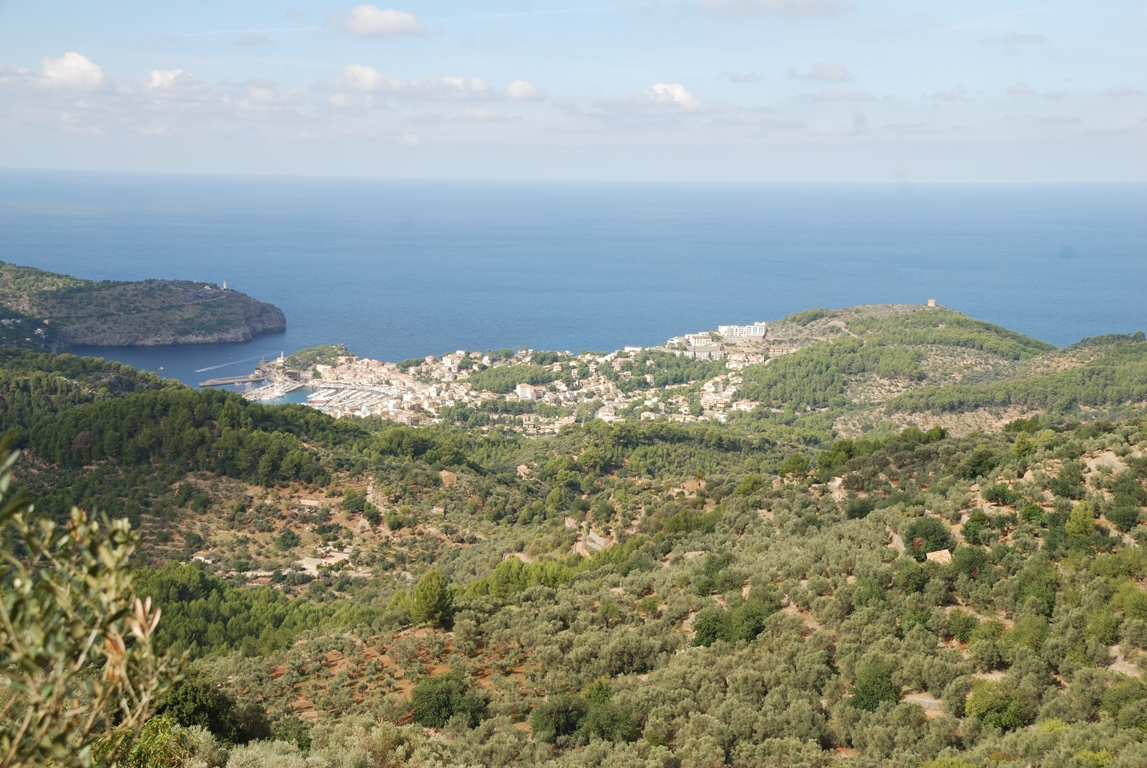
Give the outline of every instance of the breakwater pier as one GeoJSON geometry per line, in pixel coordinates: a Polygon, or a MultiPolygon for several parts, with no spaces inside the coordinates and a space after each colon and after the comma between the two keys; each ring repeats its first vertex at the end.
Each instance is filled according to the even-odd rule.
{"type": "Polygon", "coordinates": [[[235,384],[254,383],[267,380],[269,377],[264,373],[259,370],[253,373],[241,376],[237,376],[213,378],[199,383],[199,387],[207,387],[231,385],[235,384]]]}

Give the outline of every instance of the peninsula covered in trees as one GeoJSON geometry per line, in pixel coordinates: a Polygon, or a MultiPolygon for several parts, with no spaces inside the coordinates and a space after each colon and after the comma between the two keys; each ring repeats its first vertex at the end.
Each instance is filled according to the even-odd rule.
{"type": "Polygon", "coordinates": [[[0,341],[3,346],[61,351],[76,345],[123,347],[246,341],[261,333],[286,330],[286,318],[280,309],[236,291],[208,283],[166,280],[124,281],[91,281],[0,261],[0,341]]]}
{"type": "MultiPolygon", "coordinates": [[[[73,557],[53,572],[83,598],[84,552],[118,546],[97,574],[129,612],[82,607],[108,638],[134,636],[131,674],[155,699],[113,715],[110,694],[76,699],[93,724],[85,730],[48,717],[58,765],[78,765],[81,752],[98,764],[275,768],[375,766],[905,766],[1136,766],[1147,762],[1147,426],[1147,344],[1141,334],[1111,335],[1061,349],[943,308],[802,312],[772,326],[789,335],[762,359],[695,359],[659,350],[622,351],[600,364],[558,351],[469,355],[455,365],[494,396],[410,426],[376,415],[333,417],[302,405],[265,406],[229,392],[198,391],[106,361],[10,349],[0,360],[1,425],[20,456],[13,481],[36,506],[0,514],[11,563],[38,563],[29,521],[53,522],[76,536],[45,539],[73,557]],[[523,415],[546,415],[532,388],[578,391],[595,376],[641,398],[641,409],[572,408],[573,418],[552,431],[526,430],[523,415]],[[724,420],[704,414],[731,385],[739,389],[724,420]],[[519,384],[531,386],[530,399],[508,397],[519,384]]],[[[0,716],[0,747],[20,749],[20,718],[44,705],[15,684],[29,673],[28,634],[0,633],[0,666],[11,683],[0,716]]],[[[75,671],[48,679],[73,694],[121,662],[108,644],[75,671]]],[[[334,346],[295,356],[292,365],[330,382],[349,352],[334,346]]],[[[394,366],[428,386],[445,357],[394,366]]],[[[27,627],[31,597],[3,604],[13,628],[27,627]]],[[[79,641],[63,630],[49,636],[64,659],[79,658],[79,641]]]]}

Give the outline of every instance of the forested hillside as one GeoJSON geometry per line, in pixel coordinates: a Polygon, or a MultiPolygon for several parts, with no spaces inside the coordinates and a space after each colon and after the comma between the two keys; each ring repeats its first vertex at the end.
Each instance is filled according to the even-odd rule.
{"type": "MultiPolygon", "coordinates": [[[[678,766],[1135,766],[1147,761],[1147,556],[1147,428],[1142,417],[1143,339],[1111,336],[1064,351],[945,310],[876,316],[825,310],[788,320],[833,337],[744,372],[744,386],[762,405],[727,423],[577,423],[543,439],[497,428],[405,427],[378,420],[332,419],[302,406],[260,406],[228,393],[194,391],[103,361],[24,353],[5,357],[0,375],[3,426],[26,452],[15,473],[43,516],[63,522],[73,504],[129,520],[143,536],[133,588],[162,608],[154,647],[189,655],[184,678],[160,697],[157,714],[124,748],[126,765],[256,768],[429,765],[678,766]],[[1003,427],[984,431],[944,428],[943,415],[959,412],[1003,427]],[[915,384],[874,404],[858,394],[897,379],[915,384]],[[951,365],[980,360],[982,379],[969,383],[951,365]],[[835,429],[862,417],[867,429],[835,429]]],[[[716,375],[709,362],[690,361],[682,376],[716,375]]]]}
{"type": "Polygon", "coordinates": [[[1143,381],[1147,355],[1142,333],[1099,337],[1062,350],[1026,336],[948,309],[893,305],[803,312],[776,325],[775,333],[799,339],[799,350],[744,369],[737,395],[756,407],[733,418],[733,423],[781,441],[802,443],[823,449],[838,436],[859,436],[872,430],[885,435],[908,426],[927,427],[940,422],[957,435],[986,428],[997,429],[1016,417],[1051,412],[1067,417],[1117,416],[1144,401],[1143,381]]]}

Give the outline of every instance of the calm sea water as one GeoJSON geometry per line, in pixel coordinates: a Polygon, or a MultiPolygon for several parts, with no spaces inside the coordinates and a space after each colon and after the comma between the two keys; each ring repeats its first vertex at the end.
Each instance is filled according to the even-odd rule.
{"type": "Polygon", "coordinates": [[[247,371],[256,359],[321,343],[343,342],[358,354],[392,360],[462,349],[513,347],[609,350],[628,344],[654,344],[680,333],[769,319],[809,307],[936,300],[944,305],[1063,346],[1089,335],[1147,329],[1147,186],[1017,186],[699,185],[234,178],[0,171],[0,259],[93,279],[181,278],[214,281],[275,304],[286,312],[289,330],[243,344],[144,349],[80,349],[190,382],[247,371]]]}

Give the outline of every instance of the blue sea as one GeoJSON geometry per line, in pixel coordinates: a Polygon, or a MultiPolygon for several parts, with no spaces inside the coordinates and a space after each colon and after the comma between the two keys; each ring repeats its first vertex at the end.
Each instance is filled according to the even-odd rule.
{"type": "Polygon", "coordinates": [[[249,372],[256,359],[323,343],[345,342],[357,354],[390,360],[462,350],[514,347],[603,350],[658,343],[682,333],[775,318],[805,308],[936,299],[946,306],[1062,346],[1091,335],[1147,329],[1147,185],[782,185],[379,180],[189,176],[0,171],[0,260],[101,280],[176,278],[222,283],[284,309],[289,330],[241,344],[132,349],[84,348],[75,352],[112,358],[193,384],[208,377],[249,372]]]}

